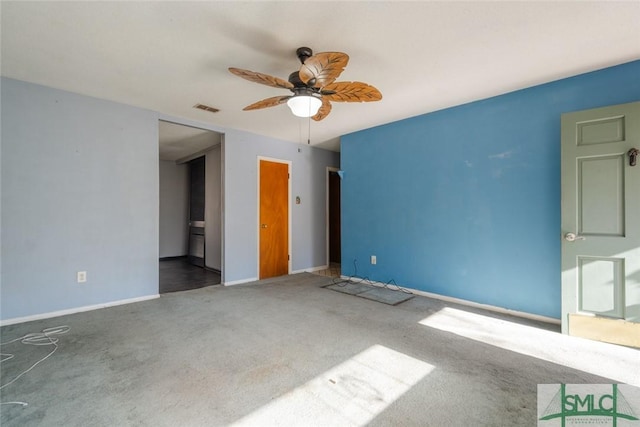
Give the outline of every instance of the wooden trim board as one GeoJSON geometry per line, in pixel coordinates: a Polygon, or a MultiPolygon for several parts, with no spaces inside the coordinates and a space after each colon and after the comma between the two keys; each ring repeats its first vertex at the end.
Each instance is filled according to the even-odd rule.
{"type": "Polygon", "coordinates": [[[620,319],[614,319],[577,314],[569,314],[568,322],[569,330],[569,335],[605,342],[633,347],[640,348],[640,323],[631,322],[620,319]]]}

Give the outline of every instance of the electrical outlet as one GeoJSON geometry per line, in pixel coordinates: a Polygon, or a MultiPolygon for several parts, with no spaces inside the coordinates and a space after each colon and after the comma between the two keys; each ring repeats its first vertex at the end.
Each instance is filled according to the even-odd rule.
{"type": "Polygon", "coordinates": [[[372,255],[371,258],[371,264],[374,265],[377,263],[377,257],[374,255],[372,255]]]}
{"type": "Polygon", "coordinates": [[[77,273],[77,283],[85,283],[87,280],[87,272],[85,271],[80,271],[78,272],[77,273]]]}

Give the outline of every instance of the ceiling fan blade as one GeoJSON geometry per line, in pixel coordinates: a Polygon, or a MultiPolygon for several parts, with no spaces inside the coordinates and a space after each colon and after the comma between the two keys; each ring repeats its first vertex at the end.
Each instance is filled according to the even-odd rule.
{"type": "Polygon", "coordinates": [[[327,99],[323,97],[322,100],[322,104],[316,115],[312,116],[311,118],[315,121],[319,121],[325,118],[331,111],[332,107],[330,103],[327,99]]]}
{"type": "Polygon", "coordinates": [[[233,74],[253,82],[263,84],[268,86],[282,88],[287,89],[291,89],[295,86],[289,82],[280,78],[261,73],[248,70],[241,69],[230,67],[229,70],[233,74]]]}
{"type": "Polygon", "coordinates": [[[343,102],[368,102],[382,100],[382,95],[378,89],[366,83],[354,81],[356,82],[338,82],[325,86],[321,92],[323,97],[330,101],[343,102]]]}
{"type": "Polygon", "coordinates": [[[252,104],[242,109],[245,111],[260,109],[279,105],[285,103],[292,96],[277,96],[275,97],[267,98],[252,104]]]}
{"type": "Polygon", "coordinates": [[[349,58],[347,54],[339,52],[322,52],[310,57],[306,59],[299,72],[300,79],[309,86],[319,88],[324,87],[334,82],[347,65],[349,58]]]}

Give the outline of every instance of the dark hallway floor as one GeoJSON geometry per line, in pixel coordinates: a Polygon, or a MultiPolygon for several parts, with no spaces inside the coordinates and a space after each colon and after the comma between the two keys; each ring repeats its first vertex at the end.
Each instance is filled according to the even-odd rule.
{"type": "Polygon", "coordinates": [[[159,293],[165,293],[195,289],[220,284],[221,280],[220,273],[195,266],[189,263],[186,257],[164,260],[160,260],[159,281],[159,293]]]}

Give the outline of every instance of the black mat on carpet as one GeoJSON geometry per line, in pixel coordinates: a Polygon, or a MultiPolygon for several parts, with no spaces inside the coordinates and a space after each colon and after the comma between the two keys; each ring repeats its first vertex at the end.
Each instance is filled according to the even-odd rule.
{"type": "Polygon", "coordinates": [[[328,289],[343,293],[360,297],[390,305],[397,305],[414,297],[414,295],[409,293],[403,292],[399,290],[394,290],[387,288],[358,283],[343,282],[345,283],[333,284],[325,287],[328,289]]]}

